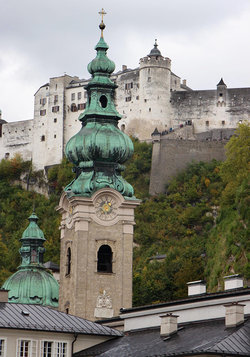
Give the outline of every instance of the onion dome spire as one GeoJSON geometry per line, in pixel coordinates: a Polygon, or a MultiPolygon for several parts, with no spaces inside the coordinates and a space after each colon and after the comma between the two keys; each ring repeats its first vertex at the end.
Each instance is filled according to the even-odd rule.
{"type": "Polygon", "coordinates": [[[65,190],[69,196],[84,196],[89,197],[97,190],[105,187],[109,187],[118,190],[125,198],[132,198],[134,193],[132,186],[122,178],[121,173],[124,169],[123,163],[133,155],[133,144],[130,138],[118,128],[118,122],[122,116],[116,111],[114,100],[116,84],[109,79],[115,68],[115,64],[107,56],[108,46],[103,37],[103,31],[105,27],[103,22],[104,10],[100,12],[102,17],[102,21],[100,25],[101,33],[100,39],[95,48],[97,52],[96,57],[88,64],[88,70],[93,77],[85,87],[88,97],[85,111],[78,117],[82,123],[82,127],[80,131],[68,141],[65,150],[67,158],[73,163],[76,174],[75,180],[68,185],[65,190]]]}
{"type": "Polygon", "coordinates": [[[54,277],[49,273],[46,270],[43,264],[43,256],[46,249],[42,246],[46,240],[42,231],[37,224],[38,218],[34,212],[33,212],[29,218],[29,224],[23,233],[21,239],[22,245],[19,251],[22,259],[21,264],[18,268],[18,271],[8,278],[2,288],[8,290],[9,302],[20,303],[39,304],[47,306],[58,307],[59,288],[58,284],[54,277]]]}

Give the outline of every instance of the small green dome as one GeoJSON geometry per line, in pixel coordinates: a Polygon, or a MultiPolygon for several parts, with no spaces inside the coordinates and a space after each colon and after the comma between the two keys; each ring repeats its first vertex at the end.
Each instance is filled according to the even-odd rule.
{"type": "Polygon", "coordinates": [[[23,233],[22,236],[21,241],[28,238],[32,238],[41,239],[45,241],[45,238],[43,232],[38,226],[37,224],[38,218],[34,212],[33,212],[31,216],[28,218],[30,222],[29,226],[26,229],[23,233]]]}
{"type": "Polygon", "coordinates": [[[19,250],[22,260],[17,272],[10,276],[1,288],[8,290],[8,301],[16,303],[39,304],[47,306],[56,307],[58,306],[59,292],[59,286],[57,281],[51,274],[47,272],[43,264],[43,256],[45,249],[43,246],[45,239],[42,231],[37,224],[38,218],[34,212],[29,218],[29,224],[23,233],[21,239],[22,245],[19,250]]]}
{"type": "Polygon", "coordinates": [[[59,289],[58,284],[54,277],[45,270],[36,267],[29,269],[23,269],[19,270],[7,279],[2,288],[9,291],[8,296],[8,301],[13,303],[34,304],[40,304],[45,306],[58,307],[59,289]]]}

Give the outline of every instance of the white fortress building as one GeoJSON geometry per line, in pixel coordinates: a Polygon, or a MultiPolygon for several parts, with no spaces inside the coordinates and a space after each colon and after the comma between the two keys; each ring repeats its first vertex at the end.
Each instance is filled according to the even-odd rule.
{"type": "MultiPolygon", "coordinates": [[[[190,125],[194,134],[205,132],[214,129],[234,129],[240,121],[249,120],[250,106],[250,88],[238,88],[228,89],[222,78],[214,90],[193,90],[187,86],[186,80],[182,80],[171,71],[171,60],[162,55],[155,41],[154,47],[148,55],[140,59],[139,68],[131,69],[124,65],[121,70],[110,77],[118,85],[115,101],[118,112],[123,116],[119,124],[121,130],[142,140],[151,140],[151,135],[155,128],[164,135],[186,125],[190,125]]],[[[25,160],[32,160],[34,168],[38,170],[60,163],[64,154],[64,148],[68,140],[80,130],[81,124],[78,120],[79,115],[83,112],[86,105],[87,97],[84,87],[90,81],[66,75],[50,78],[49,82],[41,86],[35,94],[34,107],[34,119],[22,121],[7,123],[0,117],[0,159],[13,157],[16,153],[20,153],[25,160]]]]}

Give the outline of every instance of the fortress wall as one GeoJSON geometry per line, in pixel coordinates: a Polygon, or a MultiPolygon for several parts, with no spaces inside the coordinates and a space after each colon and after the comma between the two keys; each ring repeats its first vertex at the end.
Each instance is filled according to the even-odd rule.
{"type": "Polygon", "coordinates": [[[2,137],[0,137],[0,160],[9,158],[9,159],[13,158],[15,154],[20,154],[24,160],[31,160],[32,156],[33,134],[33,120],[26,120],[22,121],[7,123],[2,125],[2,137]]]}
{"type": "Polygon", "coordinates": [[[208,162],[213,159],[220,160],[225,160],[225,151],[224,147],[227,141],[213,141],[191,140],[167,139],[163,137],[161,140],[154,140],[153,145],[152,164],[151,168],[150,187],[150,194],[152,195],[166,192],[165,191],[165,187],[172,177],[187,167],[187,165],[193,161],[197,162],[201,161],[208,162]]]}

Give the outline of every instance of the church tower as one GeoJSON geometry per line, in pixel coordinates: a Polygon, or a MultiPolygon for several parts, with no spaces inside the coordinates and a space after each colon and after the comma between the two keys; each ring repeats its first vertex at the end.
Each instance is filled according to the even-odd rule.
{"type": "Polygon", "coordinates": [[[61,228],[60,284],[59,303],[59,310],[92,320],[111,317],[119,314],[120,308],[128,308],[132,306],[132,262],[134,210],[139,203],[135,198],[132,186],[122,178],[121,173],[124,169],[124,162],[133,155],[133,144],[129,137],[118,129],[119,113],[115,110],[114,95],[117,86],[109,79],[116,66],[106,55],[108,47],[103,37],[103,31],[105,27],[103,20],[104,11],[101,10],[102,20],[100,25],[101,37],[95,48],[97,52],[96,58],[87,66],[92,78],[85,88],[87,92],[88,99],[86,109],[79,117],[82,124],[81,130],[69,140],[66,146],[66,156],[74,165],[76,177],[65,189],[61,197],[58,209],[62,215],[61,228]]]}

